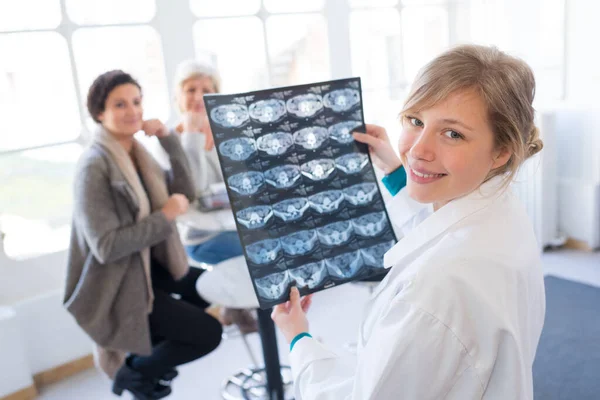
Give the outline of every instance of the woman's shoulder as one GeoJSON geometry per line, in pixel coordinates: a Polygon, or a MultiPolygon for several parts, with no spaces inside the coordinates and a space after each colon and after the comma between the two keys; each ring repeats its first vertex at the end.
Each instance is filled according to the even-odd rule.
{"type": "Polygon", "coordinates": [[[76,175],[86,174],[87,175],[91,172],[95,171],[107,173],[109,169],[109,158],[104,150],[100,145],[92,143],[92,144],[86,147],[79,158],[76,168],[76,175]]]}

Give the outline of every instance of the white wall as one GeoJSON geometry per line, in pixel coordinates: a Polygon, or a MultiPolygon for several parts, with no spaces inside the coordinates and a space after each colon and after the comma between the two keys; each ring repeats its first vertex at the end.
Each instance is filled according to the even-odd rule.
{"type": "Polygon", "coordinates": [[[600,25],[597,18],[600,13],[600,2],[593,0],[566,0],[567,24],[567,49],[566,97],[569,102],[575,105],[591,105],[597,102],[600,91],[600,52],[597,41],[600,36],[600,25]]]}
{"type": "Polygon", "coordinates": [[[89,337],[82,331],[73,318],[62,305],[62,289],[16,303],[14,307],[17,320],[21,329],[22,339],[25,345],[25,353],[32,375],[51,369],[56,366],[64,364],[92,353],[93,343],[89,337]]]}
{"type": "Polygon", "coordinates": [[[600,90],[600,51],[595,40],[600,37],[600,25],[597,20],[600,10],[600,3],[595,0],[566,0],[566,17],[567,23],[566,46],[566,72],[565,77],[566,105],[557,117],[557,141],[559,150],[559,227],[569,236],[586,241],[591,247],[600,247],[600,107],[597,103],[600,90]]]}
{"type": "Polygon", "coordinates": [[[0,306],[0,377],[0,398],[29,387],[33,384],[29,365],[26,357],[25,350],[26,345],[22,337],[22,330],[18,323],[15,310],[9,307],[4,307],[0,306]]]}

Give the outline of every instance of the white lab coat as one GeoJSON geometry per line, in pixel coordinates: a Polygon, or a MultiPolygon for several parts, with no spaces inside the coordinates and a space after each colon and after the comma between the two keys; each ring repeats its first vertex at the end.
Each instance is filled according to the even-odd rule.
{"type": "Polygon", "coordinates": [[[530,222],[521,204],[510,191],[499,192],[501,178],[494,178],[469,195],[451,202],[433,214],[431,206],[423,206],[411,200],[403,189],[393,200],[389,209],[391,218],[403,237],[385,256],[385,266],[393,266],[388,275],[376,289],[366,308],[366,315],[359,330],[357,356],[353,362],[338,356],[314,339],[304,338],[298,341],[290,355],[297,400],[343,400],[399,399],[414,400],[443,399],[467,400],[474,399],[504,400],[533,399],[532,366],[544,319],[545,296],[539,251],[530,222]]]}

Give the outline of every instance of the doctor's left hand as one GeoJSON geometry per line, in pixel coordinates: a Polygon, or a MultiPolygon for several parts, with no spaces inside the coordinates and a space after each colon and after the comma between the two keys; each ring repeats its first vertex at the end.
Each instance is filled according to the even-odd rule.
{"type": "Polygon", "coordinates": [[[285,303],[277,305],[274,309],[271,316],[275,323],[282,332],[288,343],[292,341],[294,337],[303,332],[308,332],[308,321],[306,317],[306,313],[311,305],[312,299],[312,295],[304,296],[301,300],[299,291],[296,287],[292,287],[290,295],[290,300],[285,303]]]}

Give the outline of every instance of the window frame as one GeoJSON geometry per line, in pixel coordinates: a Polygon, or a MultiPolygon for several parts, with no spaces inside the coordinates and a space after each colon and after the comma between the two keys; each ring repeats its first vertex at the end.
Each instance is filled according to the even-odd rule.
{"type": "MultiPolygon", "coordinates": [[[[224,16],[196,16],[192,10],[191,1],[155,0],[155,14],[149,21],[142,23],[138,22],[107,24],[90,24],[80,25],[71,20],[66,8],[66,0],[60,0],[61,23],[54,29],[30,29],[0,32],[0,35],[18,33],[41,32],[56,32],[66,40],[81,129],[77,138],[67,141],[7,150],[0,150],[0,157],[33,150],[50,148],[73,143],[85,145],[90,135],[86,122],[88,117],[79,79],[78,66],[75,60],[73,45],[73,35],[79,28],[108,27],[148,26],[158,33],[162,49],[164,68],[166,76],[168,98],[173,100],[173,81],[177,64],[182,60],[195,56],[193,29],[196,22],[202,20],[228,18],[224,16]],[[178,24],[173,24],[173,20],[177,20],[178,24]],[[169,45],[177,42],[177,46],[169,45]]],[[[369,6],[351,7],[349,0],[325,0],[322,9],[318,10],[294,12],[269,12],[262,0],[256,13],[236,16],[256,16],[261,20],[265,45],[265,62],[269,86],[273,80],[267,31],[267,21],[269,17],[291,15],[320,14],[324,19],[329,47],[329,64],[331,80],[354,76],[351,63],[350,18],[351,12],[355,10],[378,10],[381,6],[369,6]]],[[[469,6],[480,0],[454,0],[425,2],[421,5],[405,5],[399,0],[397,4],[390,7],[397,9],[401,19],[403,8],[435,5],[446,8],[448,15],[448,38],[450,46],[458,43],[458,33],[456,27],[458,16],[458,7],[465,4],[469,6]]],[[[566,94],[567,18],[566,11],[561,29],[563,33],[562,60],[560,65],[545,68],[560,70],[562,78],[559,101],[565,99],[566,94]]],[[[390,85],[383,87],[365,89],[365,92],[390,91],[394,90],[407,91],[409,83],[405,82],[401,85],[390,85]]],[[[170,118],[164,123],[171,124],[177,114],[174,103],[170,100],[168,114],[170,118]]],[[[401,23],[400,36],[403,28],[401,23]]]]}

